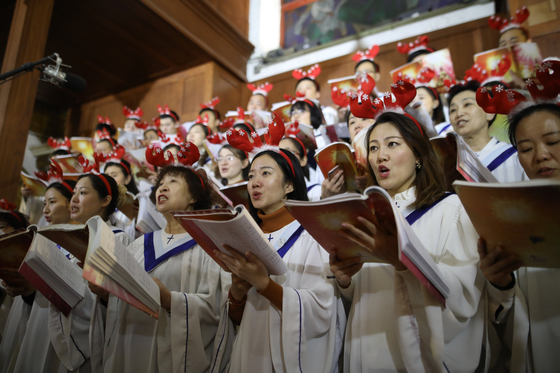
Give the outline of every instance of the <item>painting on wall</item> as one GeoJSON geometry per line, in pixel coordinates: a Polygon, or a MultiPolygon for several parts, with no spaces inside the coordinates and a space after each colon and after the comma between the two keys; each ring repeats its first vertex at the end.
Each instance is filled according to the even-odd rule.
{"type": "Polygon", "coordinates": [[[336,40],[350,36],[365,30],[408,18],[453,4],[473,2],[476,0],[340,0],[282,0],[281,37],[281,42],[284,49],[292,48],[303,49],[332,42],[336,40]]]}

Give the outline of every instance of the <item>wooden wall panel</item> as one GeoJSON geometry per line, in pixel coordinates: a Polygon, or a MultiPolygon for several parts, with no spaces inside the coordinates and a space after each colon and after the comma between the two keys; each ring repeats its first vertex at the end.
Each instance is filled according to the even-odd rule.
{"type": "Polygon", "coordinates": [[[244,36],[248,38],[249,22],[249,0],[205,0],[211,5],[233,26],[244,36]]]}

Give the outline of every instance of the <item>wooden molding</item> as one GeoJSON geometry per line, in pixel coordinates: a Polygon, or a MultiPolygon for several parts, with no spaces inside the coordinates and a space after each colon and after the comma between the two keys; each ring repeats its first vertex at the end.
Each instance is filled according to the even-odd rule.
{"type": "Polygon", "coordinates": [[[207,2],[199,0],[141,0],[144,4],[207,52],[224,66],[243,80],[246,80],[246,64],[255,47],[247,39],[211,6],[207,2]]]}

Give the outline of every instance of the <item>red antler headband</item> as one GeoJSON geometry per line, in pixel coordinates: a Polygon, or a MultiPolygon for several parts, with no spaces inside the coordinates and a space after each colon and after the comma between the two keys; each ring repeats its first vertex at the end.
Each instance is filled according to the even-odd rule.
{"type": "Polygon", "coordinates": [[[20,223],[23,223],[21,219],[14,211],[16,209],[16,205],[12,203],[11,203],[4,199],[0,199],[0,212],[5,212],[9,213],[15,217],[16,217],[19,222],[20,220],[20,223]]]}
{"type": "Polygon", "coordinates": [[[104,127],[102,131],[98,130],[97,132],[98,138],[99,136],[99,141],[104,140],[106,140],[110,142],[113,148],[115,148],[116,145],[110,134],[106,129],[104,127]]]}
{"type": "Polygon", "coordinates": [[[379,46],[377,45],[372,45],[369,49],[364,52],[360,51],[357,51],[355,55],[351,59],[356,62],[360,62],[364,60],[367,60],[374,61],[374,59],[377,55],[379,52],[379,46]]]}
{"type": "Polygon", "coordinates": [[[123,115],[125,115],[127,119],[131,119],[136,121],[140,121],[140,120],[143,115],[143,110],[139,107],[135,110],[134,111],[129,108],[126,106],[124,106],[123,109],[123,115]]]}
{"type": "Polygon", "coordinates": [[[226,137],[222,134],[218,132],[217,132],[210,135],[205,139],[210,143],[218,145],[225,144],[227,143],[227,141],[226,137]]]}
{"type": "Polygon", "coordinates": [[[317,64],[313,65],[309,70],[305,71],[301,69],[296,69],[292,72],[292,76],[299,81],[300,80],[304,78],[309,78],[313,80],[315,80],[317,76],[321,73],[321,69],[319,65],[317,64]]]}
{"type": "Polygon", "coordinates": [[[518,9],[513,17],[509,20],[505,18],[503,19],[498,16],[494,15],[490,17],[488,21],[490,28],[500,31],[502,33],[514,28],[518,28],[523,29],[526,33],[527,31],[521,27],[521,24],[527,20],[530,14],[528,8],[524,6],[522,8],[518,9]]]}
{"type": "Polygon", "coordinates": [[[153,130],[157,131],[159,126],[159,117],[158,119],[157,117],[158,121],[151,124],[147,122],[135,122],[135,126],[140,129],[141,129],[145,132],[149,130],[153,130]]]}
{"type": "Polygon", "coordinates": [[[416,89],[412,83],[400,80],[391,85],[391,92],[384,93],[382,99],[378,98],[372,102],[369,94],[352,92],[349,94],[350,98],[350,108],[353,115],[359,118],[367,118],[374,119],[382,113],[388,111],[396,112],[404,115],[410,118],[418,128],[421,134],[423,134],[423,128],[416,119],[409,114],[404,112],[405,107],[416,97],[416,89]],[[395,96],[395,102],[392,101],[392,96],[395,96]]]}
{"type": "Polygon", "coordinates": [[[505,55],[503,55],[497,65],[493,69],[489,71],[483,68],[477,64],[474,64],[470,69],[465,72],[465,76],[464,80],[467,81],[475,80],[480,82],[481,87],[488,83],[492,81],[499,81],[507,85],[504,81],[504,76],[509,70],[511,66],[511,60],[505,55]]]}
{"type": "Polygon", "coordinates": [[[109,183],[105,176],[99,172],[99,169],[97,164],[90,164],[89,160],[85,159],[84,157],[80,155],[78,159],[80,164],[83,168],[84,175],[85,174],[92,174],[98,176],[102,181],[106,187],[109,196],[113,197],[112,195],[112,191],[109,183]]]}
{"type": "Polygon", "coordinates": [[[178,121],[178,119],[176,115],[171,111],[167,104],[162,108],[161,105],[157,105],[159,116],[160,114],[160,117],[164,115],[170,116],[176,121],[178,121]]]}
{"type": "MultiPolygon", "coordinates": [[[[110,163],[114,163],[119,164],[124,167],[128,174],[131,175],[130,168],[123,163],[122,160],[126,152],[125,148],[119,145],[117,145],[113,151],[107,154],[100,153],[96,152],[94,154],[94,158],[96,162],[98,167],[102,164],[110,163]]],[[[106,170],[106,165],[105,168],[106,170]]]]}
{"type": "Polygon", "coordinates": [[[214,97],[211,101],[206,103],[200,104],[201,109],[209,109],[214,110],[216,105],[220,102],[220,101],[219,97],[214,97]]]}
{"type": "Polygon", "coordinates": [[[268,96],[268,93],[272,90],[273,86],[273,85],[267,82],[257,87],[255,85],[251,84],[247,84],[247,87],[252,91],[253,95],[260,94],[266,97],[268,96]]]}
{"type": "Polygon", "coordinates": [[[285,137],[288,138],[288,137],[293,139],[297,141],[301,146],[303,150],[303,157],[307,157],[306,149],[305,145],[303,143],[297,136],[301,131],[299,128],[299,123],[296,121],[289,125],[288,127],[285,131],[285,137]]]}
{"type": "Polygon", "coordinates": [[[51,136],[48,140],[48,145],[56,150],[65,150],[69,151],[71,148],[71,142],[69,138],[67,137],[64,138],[64,141],[59,141],[52,137],[51,136]]]}
{"type": "MultiPolygon", "coordinates": [[[[170,151],[167,151],[167,159],[165,159],[163,150],[159,147],[152,144],[147,148],[145,154],[147,162],[154,166],[160,167],[173,166],[180,166],[192,168],[192,165],[198,161],[200,157],[200,153],[196,145],[191,142],[185,142],[178,151],[176,159],[170,151]]],[[[203,189],[205,189],[204,181],[200,175],[193,169],[200,179],[203,189]]]]}
{"type": "Polygon", "coordinates": [[[409,44],[404,44],[400,42],[397,45],[397,50],[402,54],[408,54],[409,56],[413,53],[420,50],[426,50],[430,52],[434,52],[434,50],[427,46],[429,40],[428,36],[420,36],[413,42],[407,43],[409,44]]]}
{"type": "Polygon", "coordinates": [[[63,180],[63,171],[59,164],[55,160],[51,160],[51,165],[50,163],[49,169],[47,173],[43,172],[35,172],[35,175],[40,179],[45,181],[49,186],[55,183],[59,183],[63,185],[72,195],[73,191],[73,188],[63,180]]]}
{"type": "Polygon", "coordinates": [[[176,145],[180,147],[184,145],[184,140],[180,134],[178,134],[174,136],[169,137],[165,134],[158,132],[158,135],[162,144],[163,143],[166,145],[164,146],[171,145],[171,144],[176,145]]]}
{"type": "Polygon", "coordinates": [[[264,134],[265,144],[263,144],[259,135],[255,132],[251,132],[252,143],[245,131],[243,131],[238,129],[230,128],[226,133],[227,140],[231,146],[251,154],[254,156],[266,150],[271,150],[276,152],[283,156],[290,165],[293,175],[295,176],[294,167],[289,157],[279,149],[278,145],[283,137],[285,132],[285,127],[284,123],[279,116],[272,112],[272,117],[264,134]]]}
{"type": "MultiPolygon", "coordinates": [[[[542,89],[531,79],[527,79],[527,87],[533,99],[533,104],[548,103],[548,102],[558,104],[558,96],[560,93],[560,61],[547,61],[536,69],[536,76],[542,85],[542,89]]],[[[502,114],[507,115],[515,112],[519,106],[528,101],[525,97],[517,91],[504,89],[501,85],[492,87],[493,97],[490,97],[488,91],[485,87],[481,87],[477,90],[476,97],[477,103],[486,113],[493,114],[502,114]]]]}

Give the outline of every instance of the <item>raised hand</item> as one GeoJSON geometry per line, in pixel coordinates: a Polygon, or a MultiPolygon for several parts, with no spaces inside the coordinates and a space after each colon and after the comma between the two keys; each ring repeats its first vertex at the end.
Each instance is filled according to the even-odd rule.
{"type": "Polygon", "coordinates": [[[171,307],[171,293],[166,287],[158,278],[154,277],[151,277],[158,286],[160,290],[160,303],[161,307],[169,311],[171,307]]]}
{"type": "Polygon", "coordinates": [[[249,252],[246,253],[245,257],[241,255],[235,250],[228,245],[224,245],[224,248],[228,251],[229,255],[216,250],[215,253],[231,271],[236,276],[250,284],[258,291],[262,291],[267,286],[269,281],[268,272],[265,265],[253,254],[249,252]]]}
{"type": "Polygon", "coordinates": [[[365,226],[366,230],[362,230],[349,223],[342,223],[343,229],[341,234],[362,247],[378,258],[383,262],[393,265],[398,271],[406,270],[406,266],[399,260],[398,253],[398,241],[396,227],[388,224],[382,229],[374,225],[374,224],[362,217],[358,217],[358,221],[365,226]]]}
{"type": "Polygon", "coordinates": [[[338,170],[333,176],[330,180],[328,178],[323,181],[322,186],[321,199],[327,198],[335,195],[343,193],[346,191],[346,187],[344,175],[344,170],[338,170]]]}
{"type": "Polygon", "coordinates": [[[337,258],[337,253],[334,249],[329,255],[329,259],[330,269],[336,278],[338,283],[341,288],[347,288],[350,286],[352,278],[363,266],[360,258],[358,257],[346,259],[342,261],[337,258]]]}
{"type": "Polygon", "coordinates": [[[480,258],[480,268],[485,278],[499,288],[506,288],[510,286],[513,281],[512,272],[513,272],[522,266],[522,262],[518,261],[516,255],[505,253],[502,247],[498,246],[490,250],[487,250],[486,243],[482,238],[479,238],[477,247],[480,258]]]}

